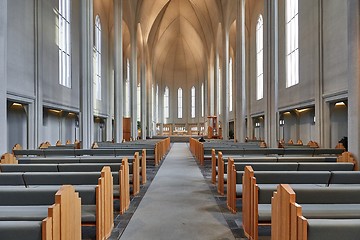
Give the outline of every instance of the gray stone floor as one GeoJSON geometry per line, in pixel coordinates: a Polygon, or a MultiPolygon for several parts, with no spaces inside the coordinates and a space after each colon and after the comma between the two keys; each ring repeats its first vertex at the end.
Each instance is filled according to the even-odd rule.
{"type": "Polygon", "coordinates": [[[120,239],[132,240],[147,239],[235,239],[215,200],[194,159],[189,152],[187,144],[183,143],[174,143],[171,149],[131,219],[120,239]]]}

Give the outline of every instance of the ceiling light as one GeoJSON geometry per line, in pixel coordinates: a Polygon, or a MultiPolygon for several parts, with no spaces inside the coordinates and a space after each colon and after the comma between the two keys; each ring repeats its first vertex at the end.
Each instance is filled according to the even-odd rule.
{"type": "Polygon", "coordinates": [[[339,102],[335,103],[335,106],[346,106],[346,104],[345,103],[341,101],[342,102],[339,102]]]}

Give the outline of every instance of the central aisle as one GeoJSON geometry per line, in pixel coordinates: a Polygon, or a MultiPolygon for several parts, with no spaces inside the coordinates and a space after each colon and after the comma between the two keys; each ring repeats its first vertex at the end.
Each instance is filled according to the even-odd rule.
{"type": "Polygon", "coordinates": [[[212,194],[186,144],[184,143],[174,143],[171,149],[151,184],[137,209],[123,233],[120,239],[127,240],[138,240],[155,239],[159,240],[194,239],[204,239],[209,240],[214,239],[234,239],[233,235],[226,222],[212,194]]]}

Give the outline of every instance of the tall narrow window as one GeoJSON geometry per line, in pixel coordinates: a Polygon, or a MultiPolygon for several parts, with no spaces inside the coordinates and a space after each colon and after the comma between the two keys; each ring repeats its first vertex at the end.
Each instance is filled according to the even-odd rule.
{"type": "Polygon", "coordinates": [[[195,89],[194,85],[191,89],[191,118],[195,118],[195,99],[196,101],[195,94],[195,89]]]}
{"type": "Polygon", "coordinates": [[[156,107],[155,110],[155,120],[157,124],[159,121],[159,87],[160,86],[156,85],[156,89],[155,102],[156,107]]]}
{"type": "Polygon", "coordinates": [[[137,89],[137,121],[141,121],[141,86],[142,85],[138,84],[137,89]]]}
{"type": "Polygon", "coordinates": [[[230,58],[229,65],[229,111],[232,112],[233,110],[233,81],[232,66],[233,62],[232,64],[232,58],[230,58]]]}
{"type": "Polygon", "coordinates": [[[256,27],[256,99],[259,100],[263,98],[263,20],[262,15],[259,15],[256,27]]]}
{"type": "Polygon", "coordinates": [[[58,23],[58,36],[59,58],[59,84],[71,88],[71,47],[70,24],[70,7],[71,3],[70,0],[59,0],[58,23]]]}
{"type": "Polygon", "coordinates": [[[94,67],[94,80],[93,78],[94,84],[94,89],[95,97],[98,101],[102,99],[101,94],[101,24],[100,19],[98,15],[96,15],[95,20],[95,39],[94,44],[95,42],[94,49],[94,62],[95,60],[94,67]]]}
{"type": "Polygon", "coordinates": [[[183,88],[178,88],[178,118],[181,119],[182,117],[183,109],[182,104],[183,106],[182,100],[183,102],[182,89],[183,88]]]}
{"type": "Polygon", "coordinates": [[[127,59],[126,64],[127,64],[126,71],[125,88],[125,117],[130,117],[130,66],[129,59],[127,59]]]}
{"type": "Polygon", "coordinates": [[[164,98],[164,118],[169,118],[169,88],[167,87],[165,87],[164,98]]]}
{"type": "Polygon", "coordinates": [[[299,83],[299,59],[298,36],[298,0],[286,0],[286,58],[286,87],[290,87],[299,83]]]}
{"type": "Polygon", "coordinates": [[[218,113],[219,114],[221,114],[221,96],[220,98],[221,94],[221,70],[219,67],[218,72],[218,81],[217,96],[218,113]]]}
{"type": "Polygon", "coordinates": [[[202,83],[201,88],[201,117],[204,117],[204,113],[205,105],[204,107],[205,102],[204,91],[204,83],[202,83]]]}

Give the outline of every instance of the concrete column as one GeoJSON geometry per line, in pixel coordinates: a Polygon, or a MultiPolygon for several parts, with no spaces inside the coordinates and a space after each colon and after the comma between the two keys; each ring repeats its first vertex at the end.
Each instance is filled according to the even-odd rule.
{"type": "Polygon", "coordinates": [[[146,105],[146,101],[147,97],[146,90],[152,88],[146,88],[148,87],[146,84],[146,69],[144,59],[144,57],[143,56],[141,67],[141,110],[141,137],[142,139],[146,139],[147,131],[147,115],[148,113],[146,105]]]}
{"type": "Polygon", "coordinates": [[[209,90],[208,92],[209,86],[209,73],[207,70],[205,75],[204,82],[204,114],[203,118],[204,124],[204,132],[207,132],[208,125],[207,116],[209,116],[209,105],[210,105],[208,100],[209,98],[209,90]]]}
{"type": "Polygon", "coordinates": [[[220,95],[218,89],[219,83],[218,85],[219,79],[219,60],[218,47],[216,47],[215,57],[214,72],[214,108],[214,115],[218,116],[218,121],[219,119],[219,109],[217,109],[221,106],[218,106],[218,98],[220,98],[220,95]]]}
{"type": "Polygon", "coordinates": [[[323,100],[323,41],[323,20],[322,15],[323,7],[322,9],[323,0],[318,0],[318,56],[319,60],[318,62],[318,66],[319,71],[318,78],[316,78],[314,82],[315,96],[315,128],[314,139],[310,139],[318,142],[321,147],[330,147],[330,140],[331,138],[329,133],[330,131],[330,124],[327,123],[330,122],[330,117],[328,118],[324,117],[325,113],[324,107],[326,107],[323,100]]]}
{"type": "Polygon", "coordinates": [[[235,68],[235,87],[236,91],[235,98],[236,98],[235,105],[235,139],[239,142],[244,142],[246,135],[245,119],[246,113],[246,65],[245,52],[246,54],[245,37],[245,0],[237,0],[237,6],[236,45],[236,57],[234,66],[235,68]]]}
{"type": "Polygon", "coordinates": [[[269,147],[277,147],[277,142],[279,134],[279,124],[278,101],[278,63],[279,65],[278,56],[278,37],[279,33],[278,28],[278,0],[270,0],[272,1],[265,0],[264,2],[265,10],[264,14],[266,14],[265,20],[265,24],[264,39],[265,39],[264,46],[266,49],[264,52],[264,58],[265,62],[264,67],[264,85],[266,90],[264,93],[264,97],[266,100],[267,104],[265,112],[265,140],[269,147]]]}
{"type": "Polygon", "coordinates": [[[348,149],[354,156],[359,163],[360,155],[360,113],[359,109],[360,103],[360,2],[357,0],[348,0],[348,87],[348,105],[349,103],[348,112],[348,149]]]}
{"type": "Polygon", "coordinates": [[[0,153],[4,153],[8,151],[7,144],[8,135],[7,130],[7,24],[7,0],[0,0],[0,23],[1,21],[0,28],[0,85],[1,83],[0,92],[0,135],[2,136],[0,139],[0,153]]]}
{"type": "Polygon", "coordinates": [[[114,140],[118,143],[122,142],[123,136],[123,111],[124,95],[123,84],[124,86],[123,77],[124,70],[123,59],[123,49],[122,26],[122,8],[123,0],[114,0],[114,28],[115,32],[114,41],[115,54],[114,59],[115,60],[114,67],[115,72],[114,81],[114,117],[115,121],[114,126],[114,140]]]}
{"type": "Polygon", "coordinates": [[[93,31],[93,1],[81,0],[80,10],[81,26],[80,44],[81,48],[80,65],[80,136],[82,143],[82,148],[90,148],[93,141],[94,132],[93,99],[93,31]]]}
{"type": "Polygon", "coordinates": [[[221,92],[222,90],[221,97],[222,101],[221,102],[221,116],[222,122],[221,120],[222,126],[222,135],[224,140],[228,140],[229,138],[229,33],[228,29],[225,29],[225,25],[224,24],[223,35],[223,49],[222,47],[223,52],[222,67],[223,65],[222,72],[222,77],[221,81],[222,83],[221,92]]]}
{"type": "Polygon", "coordinates": [[[138,72],[137,63],[137,34],[136,27],[132,26],[132,31],[130,31],[131,56],[130,57],[130,88],[131,102],[130,106],[131,110],[131,134],[133,139],[136,139],[137,135],[137,70],[138,72]]]}
{"type": "Polygon", "coordinates": [[[43,97],[42,88],[42,75],[43,71],[42,67],[43,63],[42,55],[43,57],[42,40],[42,0],[35,0],[35,24],[34,22],[35,29],[35,47],[34,45],[35,53],[35,97],[34,108],[30,109],[35,111],[34,112],[32,121],[29,121],[34,124],[29,124],[29,128],[33,130],[28,132],[32,135],[29,135],[29,149],[33,149],[37,147],[44,140],[42,135],[43,131],[43,106],[42,95],[43,97]]]}

